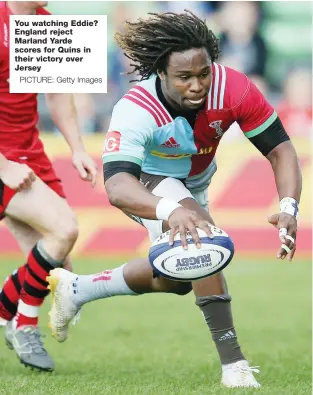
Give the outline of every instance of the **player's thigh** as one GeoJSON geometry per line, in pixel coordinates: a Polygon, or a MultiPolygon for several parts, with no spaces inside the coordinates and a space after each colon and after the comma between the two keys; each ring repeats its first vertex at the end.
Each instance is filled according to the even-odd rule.
{"type": "Polygon", "coordinates": [[[5,217],[3,220],[10,232],[17,242],[20,248],[25,255],[28,256],[31,250],[34,246],[42,237],[42,235],[34,229],[28,225],[16,219],[5,217]]]}
{"type": "Polygon", "coordinates": [[[72,210],[69,206],[65,199],[62,198],[45,184],[41,179],[36,178],[36,180],[28,190],[25,190],[15,194],[10,201],[5,210],[5,215],[12,219],[16,219],[28,225],[44,236],[52,233],[56,234],[58,231],[61,235],[64,233],[77,233],[77,225],[76,218],[72,210]]]}
{"type": "Polygon", "coordinates": [[[184,282],[172,281],[164,277],[158,275],[154,273],[148,258],[135,258],[129,262],[124,268],[124,277],[128,285],[131,289],[135,289],[139,293],[148,293],[153,292],[160,293],[174,293],[180,295],[185,295],[192,290],[192,286],[190,282],[184,282]]]}

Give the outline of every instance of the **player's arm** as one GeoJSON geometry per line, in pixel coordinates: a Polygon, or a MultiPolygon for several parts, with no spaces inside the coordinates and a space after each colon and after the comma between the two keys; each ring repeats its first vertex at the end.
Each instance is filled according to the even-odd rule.
{"type": "Polygon", "coordinates": [[[272,167],[280,202],[280,213],[274,215],[269,218],[269,222],[280,230],[279,236],[283,244],[278,252],[277,257],[283,259],[288,255],[291,261],[295,251],[295,243],[297,228],[297,219],[301,194],[302,180],[301,172],[297,155],[295,149],[278,116],[274,110],[265,99],[255,86],[251,83],[250,89],[245,99],[241,105],[239,123],[246,136],[254,145],[269,161],[272,167]]]}
{"type": "Polygon", "coordinates": [[[68,144],[72,152],[85,151],[84,145],[79,131],[76,108],[75,106],[73,94],[59,93],[61,94],[46,94],[46,100],[48,108],[49,108],[52,120],[60,132],[64,137],[68,144]]]}
{"type": "Polygon", "coordinates": [[[145,155],[146,150],[152,140],[154,124],[149,113],[122,99],[113,109],[109,130],[105,137],[103,154],[102,158],[103,162],[103,171],[106,190],[111,204],[120,209],[126,213],[147,219],[158,219],[158,215],[167,220],[171,211],[179,207],[178,203],[172,201],[168,201],[167,212],[157,214],[156,209],[162,198],[152,195],[140,182],[141,168],[145,155]]]}
{"type": "Polygon", "coordinates": [[[183,247],[187,249],[186,231],[189,230],[196,244],[200,246],[200,241],[199,236],[196,230],[196,226],[202,229],[211,236],[211,232],[207,222],[200,217],[197,213],[189,210],[173,200],[156,196],[151,193],[140,183],[139,179],[141,168],[139,165],[132,162],[120,161],[122,162],[110,162],[104,165],[104,175],[106,190],[111,204],[126,213],[142,218],[154,220],[163,220],[168,221],[171,231],[170,244],[172,244],[175,234],[179,232],[180,234],[183,247]]]}
{"type": "Polygon", "coordinates": [[[89,156],[86,152],[84,146],[78,126],[77,114],[73,94],[67,94],[62,93],[58,94],[46,94],[47,105],[50,111],[52,120],[67,142],[72,152],[72,159],[73,163],[80,175],[82,179],[90,181],[95,185],[97,172],[97,167],[93,160],[89,156]]]}
{"type": "Polygon", "coordinates": [[[276,122],[266,130],[264,135],[255,136],[252,140],[271,164],[273,170],[278,193],[280,201],[280,213],[272,215],[268,220],[273,225],[280,230],[279,236],[283,244],[278,252],[277,257],[284,259],[288,254],[291,261],[295,251],[295,243],[297,228],[297,219],[302,187],[302,180],[301,171],[298,158],[296,151],[285,130],[278,117],[276,122]]]}

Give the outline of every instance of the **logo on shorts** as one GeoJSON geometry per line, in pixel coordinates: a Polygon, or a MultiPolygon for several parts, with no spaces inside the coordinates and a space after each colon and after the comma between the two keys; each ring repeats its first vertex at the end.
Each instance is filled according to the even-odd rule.
{"type": "Polygon", "coordinates": [[[111,131],[107,133],[104,143],[104,149],[103,153],[105,153],[118,152],[120,147],[120,140],[121,136],[120,132],[116,131],[111,131]]]}
{"type": "Polygon", "coordinates": [[[219,120],[217,121],[212,122],[208,125],[212,128],[214,128],[217,134],[217,136],[215,138],[217,139],[223,136],[224,131],[223,131],[221,127],[222,121],[223,120],[219,120]]]}

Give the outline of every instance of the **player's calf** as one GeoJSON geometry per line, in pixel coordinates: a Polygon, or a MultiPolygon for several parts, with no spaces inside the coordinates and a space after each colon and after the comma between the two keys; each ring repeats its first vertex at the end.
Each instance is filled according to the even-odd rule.
{"type": "Polygon", "coordinates": [[[43,242],[42,238],[34,247],[29,255],[27,262],[27,267],[24,282],[20,294],[16,318],[17,328],[26,325],[37,325],[39,313],[39,309],[45,298],[48,293],[46,278],[49,272],[53,269],[62,265],[63,261],[51,257],[46,251],[43,242]]]}
{"type": "Polygon", "coordinates": [[[5,319],[3,320],[10,321],[14,317],[17,311],[17,306],[20,295],[21,288],[24,282],[26,271],[26,265],[22,265],[19,269],[14,271],[6,280],[0,293],[0,318],[5,319]]]}
{"type": "Polygon", "coordinates": [[[204,318],[211,332],[212,338],[215,343],[222,365],[225,365],[245,359],[241,351],[237,338],[236,329],[235,331],[231,310],[231,297],[227,294],[223,294],[219,295],[212,295],[201,297],[196,297],[196,303],[200,308],[204,318]]]}
{"type": "Polygon", "coordinates": [[[179,295],[185,295],[189,293],[192,289],[191,282],[182,282],[172,281],[163,277],[154,274],[151,266],[147,258],[137,258],[124,265],[123,270],[123,276],[125,281],[129,288],[138,294],[153,293],[173,293],[179,295]]]}
{"type": "Polygon", "coordinates": [[[48,233],[45,236],[42,242],[45,250],[47,254],[57,260],[64,260],[69,253],[72,249],[78,237],[79,232],[77,222],[75,217],[71,214],[66,218],[60,219],[60,222],[57,228],[53,229],[48,233]]]}

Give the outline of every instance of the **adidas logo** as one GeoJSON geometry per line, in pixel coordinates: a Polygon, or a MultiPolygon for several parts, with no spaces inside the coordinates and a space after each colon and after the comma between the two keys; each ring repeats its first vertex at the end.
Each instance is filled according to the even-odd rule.
{"type": "Polygon", "coordinates": [[[170,137],[165,143],[161,144],[161,147],[172,148],[179,148],[180,146],[173,137],[170,137]]]}
{"type": "Polygon", "coordinates": [[[222,341],[234,338],[237,336],[230,330],[231,331],[229,331],[224,335],[222,336],[217,340],[222,341]]]}

